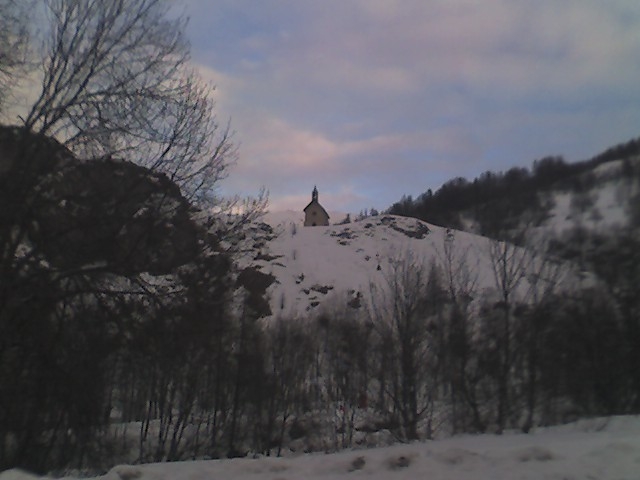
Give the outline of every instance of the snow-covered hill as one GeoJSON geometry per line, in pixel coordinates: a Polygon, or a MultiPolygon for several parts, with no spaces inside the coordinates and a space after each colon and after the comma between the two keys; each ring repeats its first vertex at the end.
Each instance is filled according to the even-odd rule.
{"type": "MultiPolygon", "coordinates": [[[[318,479],[332,480],[358,478],[379,479],[492,479],[496,480],[527,479],[568,479],[631,480],[639,478],[640,466],[640,418],[628,416],[587,420],[568,425],[543,429],[530,434],[480,435],[469,435],[425,443],[417,443],[357,451],[346,451],[329,455],[311,454],[285,458],[263,458],[164,463],[134,466],[116,466],[99,480],[199,480],[212,479],[259,480],[318,479]]],[[[34,480],[38,478],[18,470],[10,470],[0,473],[0,480],[34,480]]]]}
{"type": "MultiPolygon", "coordinates": [[[[248,250],[243,265],[255,267],[265,274],[272,275],[274,280],[266,291],[273,315],[301,316],[330,309],[341,309],[348,305],[365,307],[371,304],[372,287],[378,291],[389,278],[392,263],[400,261],[409,261],[430,267],[433,262],[443,268],[446,242],[454,245],[455,262],[464,263],[468,275],[475,280],[475,293],[486,294],[496,289],[495,266],[495,248],[487,238],[474,234],[484,230],[472,211],[460,211],[460,223],[466,232],[450,230],[405,217],[381,215],[343,225],[324,227],[303,227],[303,211],[268,212],[263,220],[272,230],[255,228],[250,235],[253,244],[248,250]]],[[[554,252],[560,256],[565,249],[562,245],[574,243],[588,233],[608,237],[640,220],[640,157],[633,156],[600,164],[569,177],[535,193],[538,198],[521,212],[513,237],[532,248],[542,249],[554,243],[554,252]],[[519,238],[522,231],[527,232],[524,239],[519,238]]],[[[525,297],[531,286],[528,280],[539,273],[540,263],[529,258],[520,272],[518,294],[525,297]]],[[[345,219],[345,213],[330,212],[332,224],[345,219]]]]}
{"type": "Polygon", "coordinates": [[[549,234],[560,234],[576,226],[581,226],[589,230],[599,232],[611,231],[628,225],[637,196],[640,192],[640,178],[633,175],[634,169],[640,168],[640,158],[633,158],[626,161],[618,160],[602,164],[580,177],[585,186],[582,191],[556,189],[551,194],[551,208],[547,219],[540,227],[549,234]]]}
{"type": "MultiPolygon", "coordinates": [[[[477,235],[445,229],[414,219],[388,215],[380,215],[347,224],[322,227],[303,227],[300,217],[286,213],[267,214],[265,221],[271,223],[272,227],[253,228],[252,236],[253,248],[246,252],[243,265],[254,267],[265,274],[273,276],[274,280],[266,291],[273,314],[277,316],[304,316],[310,313],[351,307],[356,309],[370,305],[372,292],[380,292],[390,280],[393,263],[408,262],[429,269],[433,262],[443,270],[446,262],[445,245],[451,246],[452,260],[458,269],[462,268],[469,281],[474,283],[476,293],[488,293],[496,287],[491,251],[493,243],[488,239],[477,235]]],[[[519,295],[525,297],[530,287],[528,277],[539,265],[531,256],[522,262],[526,266],[518,273],[519,295]]],[[[514,250],[516,257],[525,256],[524,252],[514,250]]]]}

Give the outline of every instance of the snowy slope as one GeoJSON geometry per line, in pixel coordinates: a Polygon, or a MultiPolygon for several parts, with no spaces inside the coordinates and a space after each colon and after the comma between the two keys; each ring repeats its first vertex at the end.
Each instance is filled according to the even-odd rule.
{"type": "MultiPolygon", "coordinates": [[[[634,480],[640,478],[640,417],[629,417],[583,420],[573,424],[542,429],[530,434],[480,435],[469,435],[424,443],[417,443],[357,451],[346,451],[329,455],[319,454],[300,455],[295,457],[221,460],[184,462],[115,467],[105,475],[97,478],[103,480],[205,480],[214,479],[259,480],[319,479],[334,480],[355,478],[412,480],[416,479],[445,480],[485,479],[500,480],[523,479],[563,479],[634,480]]],[[[37,478],[17,470],[0,473],[0,480],[32,480],[37,478]]]]}
{"type": "MultiPolygon", "coordinates": [[[[622,159],[602,164],[589,173],[591,177],[591,187],[580,193],[569,191],[554,191],[551,198],[553,207],[549,213],[549,217],[542,227],[546,232],[559,234],[578,225],[593,231],[602,231],[615,229],[624,226],[628,223],[630,203],[640,191],[640,182],[638,178],[626,176],[624,172],[624,163],[622,159]]],[[[635,158],[632,163],[639,164],[640,159],[635,158]]]]}
{"type": "MultiPolygon", "coordinates": [[[[351,301],[366,306],[371,304],[372,285],[378,292],[388,279],[392,262],[408,258],[429,268],[433,261],[442,267],[445,241],[453,236],[458,259],[463,257],[470,274],[476,281],[476,293],[486,293],[496,290],[488,239],[469,233],[448,230],[413,219],[386,215],[371,217],[348,224],[325,227],[303,227],[303,211],[269,212],[263,219],[274,231],[261,240],[257,230],[253,250],[249,249],[244,263],[274,276],[276,280],[267,291],[273,314],[283,316],[308,316],[309,312],[318,313],[328,310],[341,310],[351,301]]],[[[604,163],[551,190],[540,193],[543,205],[549,205],[545,220],[528,233],[528,244],[543,246],[553,239],[561,240],[577,227],[602,234],[613,234],[628,224],[640,191],[640,156],[604,163]]],[[[531,275],[530,267],[539,270],[539,263],[532,261],[522,273],[524,277],[519,285],[518,292],[522,300],[530,289],[527,280],[531,275]]],[[[464,222],[466,232],[479,232],[480,227],[467,217],[464,222]]],[[[345,213],[330,212],[333,224],[345,218],[345,213]]]]}
{"type": "MultiPolygon", "coordinates": [[[[303,227],[299,218],[272,214],[266,221],[276,218],[273,235],[253,239],[257,248],[248,255],[245,263],[277,278],[267,291],[274,316],[305,316],[311,311],[320,312],[327,310],[346,308],[348,303],[359,299],[362,306],[370,304],[372,288],[379,292],[389,277],[392,261],[406,261],[423,265],[428,269],[432,261],[443,265],[445,241],[452,242],[457,260],[464,258],[465,265],[476,284],[476,291],[485,293],[495,288],[490,252],[490,241],[484,237],[462,232],[457,232],[431,225],[415,219],[386,215],[371,217],[345,225],[322,227],[303,227]]],[[[528,288],[525,269],[519,293],[524,296],[528,288]]]]}

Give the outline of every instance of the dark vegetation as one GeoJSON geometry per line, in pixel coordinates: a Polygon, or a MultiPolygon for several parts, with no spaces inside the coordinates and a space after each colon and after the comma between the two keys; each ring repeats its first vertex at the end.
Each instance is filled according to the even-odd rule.
{"type": "MultiPolygon", "coordinates": [[[[497,328],[480,348],[475,370],[479,375],[495,370],[498,427],[504,425],[507,406],[514,400],[511,384],[522,387],[522,395],[529,396],[524,430],[531,427],[539,396],[555,399],[537,414],[557,413],[558,400],[565,399],[577,415],[611,412],[637,412],[640,407],[638,400],[640,358],[636,352],[640,322],[640,305],[632,292],[640,279],[638,194],[624,193],[631,184],[637,189],[640,179],[637,158],[640,154],[640,137],[611,148],[587,161],[569,164],[560,157],[548,157],[535,161],[531,169],[513,168],[503,173],[486,172],[471,182],[461,177],[451,180],[434,193],[430,190],[415,199],[405,197],[390,208],[389,213],[414,217],[443,226],[464,229],[463,219],[474,224],[477,232],[495,239],[504,239],[552,254],[577,266],[584,277],[570,296],[549,295],[512,309],[507,297],[493,307],[487,306],[472,323],[484,325],[488,319],[497,328]],[[627,204],[628,222],[612,231],[591,231],[578,221],[562,235],[542,239],[531,235],[532,228],[543,223],[549,211],[552,190],[573,194],[572,209],[585,213],[593,207],[589,191],[599,181],[591,171],[598,166],[616,160],[623,160],[622,171],[616,174],[620,187],[620,201],[627,204]],[[521,377],[517,382],[512,376],[520,368],[521,377]]],[[[488,425],[476,411],[475,394],[463,383],[450,391],[468,401],[471,423],[479,428],[488,425]]],[[[473,349],[467,347],[459,351],[472,353],[473,349]]],[[[495,255],[496,259],[508,257],[495,255]]]]}
{"type": "MultiPolygon", "coordinates": [[[[448,372],[454,382],[450,390],[454,426],[483,430],[493,423],[483,418],[481,396],[492,390],[495,399],[493,426],[499,430],[514,421],[513,412],[522,421],[521,426],[526,432],[539,421],[561,421],[569,417],[617,412],[636,413],[640,410],[638,372],[640,361],[637,351],[640,323],[640,304],[633,290],[640,280],[639,201],[637,191],[640,181],[640,138],[611,148],[587,161],[569,164],[560,157],[548,157],[534,162],[532,169],[513,168],[503,173],[486,172],[472,182],[460,177],[447,182],[435,194],[430,190],[415,199],[405,197],[390,208],[389,213],[414,217],[446,227],[464,229],[466,220],[473,230],[494,239],[504,239],[542,252],[577,266],[583,279],[564,280],[573,284],[573,288],[562,295],[553,287],[542,295],[538,291],[527,304],[515,305],[509,297],[510,289],[499,288],[510,282],[495,283],[504,296],[498,303],[487,302],[473,318],[460,317],[456,307],[452,311],[452,342],[447,358],[463,363],[448,372]],[[542,238],[531,233],[548,217],[552,191],[572,193],[572,209],[581,215],[596,215],[590,191],[600,180],[592,172],[598,165],[622,159],[622,170],[615,173],[621,205],[626,205],[627,222],[612,229],[597,231],[588,228],[578,220],[563,233],[542,238]],[[461,318],[485,332],[471,340],[462,336],[458,342],[456,322],[461,318]],[[490,376],[493,387],[476,389],[490,376]],[[466,379],[464,372],[471,365],[473,374],[466,379]]],[[[494,243],[492,250],[495,274],[520,271],[517,257],[508,252],[507,244],[494,243]]]]}
{"type": "MultiPolygon", "coordinates": [[[[560,264],[544,260],[534,263],[508,243],[492,242],[490,247],[497,297],[476,290],[477,273],[456,244],[454,232],[445,240],[439,264],[422,265],[408,253],[386,263],[372,309],[366,310],[358,295],[350,305],[309,319],[279,318],[264,326],[260,318],[269,313],[264,293],[274,278],[255,269],[239,270],[233,255],[252,240],[250,222],[264,203],[247,201],[244,215],[227,215],[228,206],[215,196],[215,187],[234,157],[228,130],[217,128],[208,90],[182,68],[188,53],[182,34],[183,20],[167,21],[161,0],[112,1],[49,0],[43,3],[53,22],[39,59],[42,92],[18,127],[0,127],[0,470],[19,467],[38,472],[103,472],[116,463],[244,456],[248,453],[280,454],[283,448],[324,451],[374,443],[432,437],[434,431],[483,432],[550,424],[587,416],[640,412],[640,302],[636,294],[640,270],[638,221],[609,238],[581,234],[555,248],[595,277],[561,291],[560,264]],[[513,294],[525,271],[533,286],[525,303],[513,294]],[[202,212],[211,206],[219,213],[211,218],[202,212]]],[[[520,168],[470,183],[459,179],[424,199],[429,221],[455,227],[455,208],[486,216],[477,199],[498,205],[505,191],[522,198],[500,212],[512,227],[535,191],[559,180],[573,182],[569,167],[559,158],[538,161],[532,174],[520,168]]],[[[30,42],[23,2],[0,2],[0,102],[33,63],[25,60],[30,42]]],[[[482,223],[487,232],[504,228],[488,219],[482,223]]],[[[407,466],[408,458],[390,461],[391,470],[407,466]]],[[[621,153],[613,150],[592,161],[603,162],[621,153]]],[[[637,153],[638,142],[615,148],[637,153]]],[[[420,205],[405,198],[407,210],[420,205]]]]}
{"type": "Polygon", "coordinates": [[[104,471],[116,463],[184,460],[281,453],[284,448],[326,451],[385,442],[431,438],[435,432],[500,432],[511,427],[523,430],[589,416],[640,412],[640,358],[636,347],[640,339],[640,304],[636,292],[640,269],[637,224],[613,237],[579,236],[566,243],[576,247],[562,254],[597,277],[567,290],[561,265],[498,241],[488,243],[498,296],[477,290],[477,274],[451,232],[443,244],[439,262],[424,266],[407,252],[385,263],[382,282],[373,293],[373,309],[341,307],[312,318],[277,318],[265,325],[259,319],[270,313],[264,292],[275,279],[253,268],[239,270],[234,264],[233,252],[221,249],[225,231],[202,219],[167,176],[129,162],[104,159],[81,161],[57,142],[20,128],[2,128],[0,190],[2,208],[2,280],[0,295],[0,466],[51,472],[79,469],[88,472],[104,471]],[[516,299],[515,292],[525,273],[533,280],[527,299],[516,299]],[[600,248],[580,248],[585,238],[600,248]]]}
{"type": "Polygon", "coordinates": [[[640,155],[640,137],[609,149],[587,161],[572,163],[568,163],[560,156],[551,156],[534,161],[531,169],[515,167],[505,172],[495,172],[487,171],[472,181],[459,177],[446,182],[435,193],[430,189],[414,199],[410,196],[405,196],[398,202],[391,206],[388,213],[418,218],[424,221],[440,226],[459,229],[463,228],[463,216],[478,223],[480,234],[492,237],[511,236],[507,233],[518,229],[523,222],[529,226],[539,225],[545,219],[551,205],[545,199],[544,193],[552,189],[578,192],[587,189],[594,180],[587,175],[591,170],[604,163],[640,155]]]}
{"type": "MultiPolygon", "coordinates": [[[[0,178],[0,238],[2,242],[0,303],[0,467],[21,466],[43,472],[76,462],[99,465],[100,439],[110,423],[115,408],[125,421],[148,421],[173,415],[176,381],[187,389],[195,389],[200,380],[188,371],[214,351],[213,332],[222,331],[227,309],[226,298],[231,271],[229,257],[219,250],[217,240],[190,217],[190,207],[177,186],[165,176],[125,161],[99,160],[80,162],[59,143],[18,128],[1,128],[0,152],[3,169],[0,178]]],[[[172,428],[159,434],[168,451],[161,454],[170,458],[186,419],[177,418],[160,428],[172,428]]],[[[193,392],[180,399],[182,409],[192,408],[193,392]]],[[[160,458],[141,447],[140,457],[160,458]]]]}

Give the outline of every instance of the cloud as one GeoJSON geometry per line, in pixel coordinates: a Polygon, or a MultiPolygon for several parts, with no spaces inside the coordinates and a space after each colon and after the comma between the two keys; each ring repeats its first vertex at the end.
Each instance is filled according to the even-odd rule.
{"type": "MultiPolygon", "coordinates": [[[[357,213],[359,209],[352,206],[362,205],[368,206],[368,198],[362,194],[358,193],[356,187],[349,185],[343,185],[338,189],[320,188],[319,202],[328,210],[332,223],[340,221],[346,213],[357,213]],[[345,208],[345,206],[350,206],[353,208],[345,208]]],[[[274,212],[289,210],[300,211],[309,203],[311,195],[311,191],[314,185],[310,185],[306,193],[295,194],[280,196],[269,204],[269,209],[274,212]]]]}
{"type": "MultiPolygon", "coordinates": [[[[264,185],[271,193],[272,204],[294,209],[294,202],[306,197],[313,184],[323,185],[324,190],[331,193],[332,202],[328,208],[341,209],[338,199],[343,202],[342,210],[357,211],[365,207],[375,206],[380,209],[389,206],[388,200],[383,202],[374,196],[362,192],[376,190],[375,184],[381,180],[392,179],[399,182],[406,175],[406,185],[416,181],[415,171],[418,164],[426,165],[430,157],[430,171],[446,176],[453,174],[449,160],[454,157],[466,155],[472,159],[477,150],[477,143],[463,131],[452,127],[446,127],[430,132],[406,132],[358,138],[340,139],[332,138],[319,131],[304,129],[275,118],[257,115],[251,124],[244,124],[243,130],[252,140],[241,147],[240,160],[228,179],[228,187],[254,191],[264,185]]],[[[395,189],[394,196],[398,193],[396,182],[388,182],[382,190],[389,195],[389,189],[395,189]]],[[[412,184],[412,191],[420,187],[412,184]]]]}
{"type": "Polygon", "coordinates": [[[326,0],[320,2],[284,0],[262,5],[249,0],[221,0],[214,5],[202,0],[190,0],[194,36],[194,59],[217,85],[218,104],[222,117],[230,116],[240,141],[240,159],[227,187],[254,190],[262,183],[270,190],[273,203],[306,196],[313,182],[324,182],[335,193],[350,187],[355,196],[342,199],[384,209],[404,193],[419,193],[455,175],[466,176],[559,152],[575,159],[636,135],[640,112],[630,106],[640,103],[640,5],[633,0],[610,2],[594,0],[449,0],[326,0]]]}

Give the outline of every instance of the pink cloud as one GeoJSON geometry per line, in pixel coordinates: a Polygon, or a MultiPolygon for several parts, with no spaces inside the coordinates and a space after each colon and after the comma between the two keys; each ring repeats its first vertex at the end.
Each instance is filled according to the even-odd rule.
{"type": "MultiPolygon", "coordinates": [[[[611,95],[637,100],[640,74],[640,13],[637,2],[604,2],[596,0],[446,0],[324,0],[320,2],[281,1],[270,4],[268,14],[250,0],[221,0],[220,5],[259,27],[225,40],[234,53],[224,63],[203,70],[217,84],[219,118],[231,117],[240,145],[240,160],[228,180],[228,188],[254,191],[264,184],[271,192],[272,205],[291,205],[306,197],[313,182],[325,182],[334,193],[345,187],[344,201],[373,205],[374,193],[357,191],[365,183],[388,191],[395,185],[396,194],[383,207],[422,184],[424,191],[435,174],[462,174],[479,161],[488,162],[491,150],[510,152],[515,161],[531,162],[533,146],[522,152],[523,139],[536,147],[540,155],[585,150],[584,135],[571,134],[571,124],[588,132],[591,137],[623,139],[621,128],[631,132],[638,116],[623,106],[594,116],[593,96],[611,95]]],[[[201,58],[221,58],[218,44],[201,58]]],[[[481,171],[493,168],[490,163],[473,167],[481,171]]],[[[205,0],[198,0],[201,9],[211,8],[205,0]]]]}

